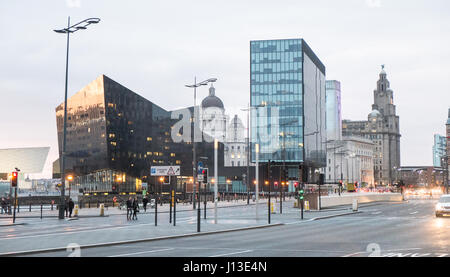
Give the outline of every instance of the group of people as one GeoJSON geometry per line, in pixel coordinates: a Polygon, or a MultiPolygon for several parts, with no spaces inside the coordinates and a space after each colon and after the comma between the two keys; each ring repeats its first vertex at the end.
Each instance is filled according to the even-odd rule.
{"type": "Polygon", "coordinates": [[[126,203],[127,207],[127,220],[137,220],[137,214],[139,211],[139,205],[137,197],[134,198],[134,199],[131,197],[130,196],[126,203]]]}
{"type": "Polygon", "coordinates": [[[72,199],[71,198],[67,198],[65,203],[65,207],[64,208],[66,217],[72,218],[71,217],[72,213],[75,205],[72,199]]]}

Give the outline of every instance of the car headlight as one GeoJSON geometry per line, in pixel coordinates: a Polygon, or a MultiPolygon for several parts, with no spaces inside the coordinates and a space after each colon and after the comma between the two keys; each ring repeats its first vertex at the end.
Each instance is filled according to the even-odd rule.
{"type": "Polygon", "coordinates": [[[436,210],[442,210],[442,207],[440,203],[436,204],[436,208],[435,206],[436,210]]]}

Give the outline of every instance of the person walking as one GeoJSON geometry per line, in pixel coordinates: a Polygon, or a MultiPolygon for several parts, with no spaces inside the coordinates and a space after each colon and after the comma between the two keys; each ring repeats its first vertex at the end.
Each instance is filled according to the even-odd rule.
{"type": "Polygon", "coordinates": [[[132,212],[132,199],[130,196],[126,203],[127,209],[127,220],[131,220],[132,212]]]}
{"type": "Polygon", "coordinates": [[[137,213],[139,210],[139,206],[137,197],[135,197],[132,204],[133,212],[132,220],[137,220],[137,213]]]}
{"type": "Polygon", "coordinates": [[[2,197],[1,202],[1,211],[2,215],[3,213],[7,213],[6,205],[6,201],[4,197],[2,197]]]}
{"type": "Polygon", "coordinates": [[[72,212],[74,208],[74,203],[72,199],[70,198],[68,202],[69,218],[71,218],[72,212]]]}
{"type": "Polygon", "coordinates": [[[64,208],[66,218],[67,216],[68,218],[68,211],[69,201],[66,197],[64,208]]]}
{"type": "Polygon", "coordinates": [[[146,212],[146,207],[148,203],[148,199],[146,195],[143,199],[143,204],[144,212],[146,212]]]}

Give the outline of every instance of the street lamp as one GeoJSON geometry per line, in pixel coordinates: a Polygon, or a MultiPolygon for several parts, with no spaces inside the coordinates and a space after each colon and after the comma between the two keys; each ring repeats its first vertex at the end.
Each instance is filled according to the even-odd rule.
{"type": "Polygon", "coordinates": [[[250,150],[250,120],[249,116],[252,109],[256,109],[267,106],[264,102],[263,104],[258,104],[260,105],[250,107],[250,103],[247,109],[241,109],[241,111],[247,111],[247,176],[246,182],[247,192],[247,205],[249,205],[250,201],[250,193],[249,195],[250,187],[250,155],[251,157],[250,150]]]}
{"type": "Polygon", "coordinates": [[[62,182],[59,215],[59,219],[64,219],[65,195],[65,170],[66,140],[67,118],[67,101],[68,79],[68,73],[69,51],[69,44],[70,34],[78,31],[87,29],[87,26],[101,22],[99,18],[89,18],[82,21],[74,25],[70,26],[70,16],[68,19],[68,27],[63,29],[53,30],[57,33],[63,34],[67,34],[67,43],[66,62],[65,85],[64,115],[63,130],[63,140],[61,158],[61,178],[62,182]]]}
{"type": "Polygon", "coordinates": [[[68,175],[67,178],[69,186],[69,199],[71,195],[71,182],[73,179],[73,175],[68,175]]]}
{"type": "Polygon", "coordinates": [[[196,150],[196,144],[195,139],[196,128],[195,130],[196,124],[195,119],[196,101],[196,88],[201,86],[205,86],[209,84],[209,83],[213,83],[217,81],[217,78],[210,78],[206,80],[199,83],[197,83],[196,78],[195,76],[194,79],[194,84],[190,85],[185,85],[185,87],[192,88],[194,89],[194,105],[193,110],[192,121],[194,125],[194,128],[192,136],[193,138],[192,142],[193,146],[193,180],[194,178],[193,187],[193,192],[192,196],[193,200],[193,208],[195,211],[195,194],[197,179],[196,174],[197,176],[197,171],[196,150]]]}

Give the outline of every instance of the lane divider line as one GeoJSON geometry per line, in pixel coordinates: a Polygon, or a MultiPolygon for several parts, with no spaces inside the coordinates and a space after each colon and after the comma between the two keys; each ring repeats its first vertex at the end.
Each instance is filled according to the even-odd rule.
{"type": "Polygon", "coordinates": [[[159,252],[163,251],[167,251],[174,250],[174,248],[168,248],[166,249],[161,249],[146,251],[139,252],[133,253],[121,254],[109,256],[107,257],[118,257],[133,256],[142,254],[151,253],[159,252]]]}

